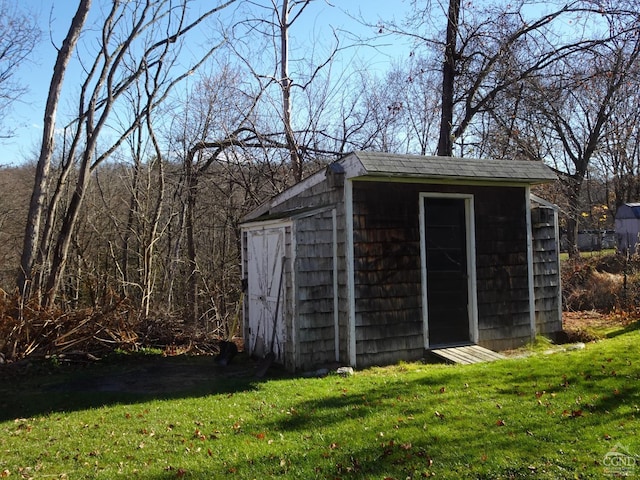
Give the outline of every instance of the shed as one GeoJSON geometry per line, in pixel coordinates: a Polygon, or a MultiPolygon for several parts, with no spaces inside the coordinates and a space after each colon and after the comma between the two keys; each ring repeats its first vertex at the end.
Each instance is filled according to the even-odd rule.
{"type": "Polygon", "coordinates": [[[640,242],[640,203],[624,203],[617,208],[615,216],[615,227],[618,251],[625,252],[635,253],[640,242]]]}
{"type": "Polygon", "coordinates": [[[530,185],[554,181],[555,174],[541,162],[406,155],[354,151],[273,198],[246,216],[241,226],[243,275],[247,289],[244,306],[245,350],[259,357],[273,350],[278,361],[290,370],[302,370],[333,361],[361,367],[421,359],[427,350],[443,346],[476,344],[496,350],[516,347],[531,340],[537,333],[552,335],[561,331],[557,212],[541,199],[531,202],[530,185]],[[544,209],[532,217],[532,210],[544,209]]]}

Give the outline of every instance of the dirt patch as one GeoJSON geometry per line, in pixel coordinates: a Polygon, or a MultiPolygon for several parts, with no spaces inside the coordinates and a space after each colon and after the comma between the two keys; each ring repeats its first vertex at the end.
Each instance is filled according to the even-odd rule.
{"type": "Polygon", "coordinates": [[[637,316],[619,312],[607,313],[603,313],[593,310],[563,312],[563,328],[568,337],[567,342],[584,342],[593,341],[603,338],[601,332],[617,328],[622,329],[637,321],[637,316]]]}

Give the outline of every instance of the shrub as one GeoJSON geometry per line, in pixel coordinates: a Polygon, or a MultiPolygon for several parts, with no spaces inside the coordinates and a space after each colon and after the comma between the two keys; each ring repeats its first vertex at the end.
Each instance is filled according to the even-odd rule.
{"type": "Polygon", "coordinates": [[[640,284],[640,262],[638,258],[625,259],[622,255],[613,255],[568,260],[562,263],[562,279],[563,301],[565,310],[575,311],[584,310],[595,310],[605,312],[610,312],[616,309],[623,310],[634,307],[640,303],[640,296],[637,291],[640,284]]]}

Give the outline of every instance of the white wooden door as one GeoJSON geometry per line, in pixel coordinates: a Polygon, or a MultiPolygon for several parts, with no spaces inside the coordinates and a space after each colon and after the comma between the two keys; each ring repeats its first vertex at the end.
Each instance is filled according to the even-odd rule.
{"type": "Polygon", "coordinates": [[[284,363],[286,328],[283,314],[285,303],[285,284],[283,276],[284,272],[285,240],[286,231],[284,227],[247,231],[247,274],[248,288],[247,293],[249,304],[249,347],[252,355],[263,356],[272,351],[275,355],[277,363],[284,363]]]}

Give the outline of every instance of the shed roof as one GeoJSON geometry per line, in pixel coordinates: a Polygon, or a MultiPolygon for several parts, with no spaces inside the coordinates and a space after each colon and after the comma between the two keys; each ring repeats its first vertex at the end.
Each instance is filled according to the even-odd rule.
{"type": "Polygon", "coordinates": [[[397,177],[415,177],[429,179],[481,180],[519,182],[532,184],[549,182],[557,179],[555,173],[548,167],[541,162],[503,159],[477,159],[454,157],[447,157],[412,155],[405,155],[362,151],[352,153],[360,162],[363,168],[361,175],[397,177]]]}
{"type": "Polygon", "coordinates": [[[640,203],[624,203],[618,207],[615,217],[617,219],[640,219],[640,203]]]}
{"type": "Polygon", "coordinates": [[[501,159],[476,159],[456,157],[444,157],[386,153],[380,152],[357,151],[346,155],[332,163],[326,168],[315,173],[259,206],[243,218],[243,222],[251,221],[270,214],[271,209],[277,205],[300,194],[305,190],[325,180],[328,175],[344,175],[350,179],[390,180],[412,182],[485,182],[493,184],[518,184],[527,185],[552,182],[557,179],[555,173],[543,163],[538,161],[507,160],[501,159]]]}

